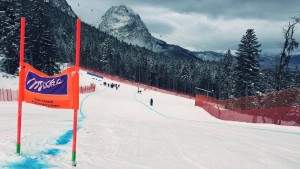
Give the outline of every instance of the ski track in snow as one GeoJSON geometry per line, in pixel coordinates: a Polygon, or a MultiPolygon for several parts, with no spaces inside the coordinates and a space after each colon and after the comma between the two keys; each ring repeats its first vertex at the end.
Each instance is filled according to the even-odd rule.
{"type": "Polygon", "coordinates": [[[287,134],[300,135],[300,133],[298,132],[292,132],[286,131],[274,130],[270,129],[258,128],[243,126],[235,125],[224,123],[217,121],[206,121],[192,120],[184,119],[173,117],[166,115],[164,114],[166,113],[161,113],[161,112],[157,110],[152,107],[141,101],[136,97],[138,93],[136,92],[134,95],[134,99],[138,102],[140,103],[149,109],[153,112],[154,112],[159,115],[163,117],[176,120],[187,121],[199,123],[212,124],[222,125],[234,127],[240,128],[244,128],[254,130],[258,130],[272,132],[282,133],[287,134]]]}
{"type": "MultiPolygon", "coordinates": [[[[299,140],[300,132],[298,128],[271,125],[267,124],[251,124],[218,120],[199,107],[194,107],[192,100],[180,99],[146,89],[142,94],[137,94],[135,86],[122,84],[121,91],[111,90],[101,84],[95,93],[81,95],[78,119],[78,128],[81,139],[78,139],[77,168],[106,168],[121,169],[125,168],[140,169],[168,168],[172,169],[191,168],[195,169],[222,168],[230,169],[235,168],[251,169],[256,168],[272,168],[276,169],[289,168],[299,168],[299,140]],[[155,100],[154,106],[149,105],[150,97],[155,100]],[[111,91],[102,92],[107,89],[111,91]]],[[[9,134],[13,128],[15,120],[14,114],[17,110],[15,103],[7,103],[2,105],[3,110],[0,117],[4,130],[0,130],[3,134],[0,143],[0,168],[22,169],[49,168],[71,168],[71,158],[68,158],[71,150],[73,117],[73,112],[68,110],[55,113],[48,109],[43,113],[45,109],[38,106],[25,104],[24,123],[24,133],[22,137],[24,147],[20,157],[13,152],[7,153],[13,148],[15,135],[9,134]]],[[[91,80],[86,77],[88,84],[91,80]]],[[[115,83],[113,80],[108,83],[115,83]]]]}
{"type": "MultiPolygon", "coordinates": [[[[58,155],[63,151],[57,148],[52,148],[44,151],[38,152],[38,157],[32,158],[34,157],[29,157],[32,156],[25,153],[21,153],[22,158],[23,157],[22,161],[18,162],[14,162],[9,164],[3,165],[3,167],[12,169],[29,168],[37,169],[48,168],[57,167],[54,165],[48,164],[44,161],[46,161],[46,156],[56,156],[58,155]]],[[[64,145],[68,144],[71,140],[73,136],[73,130],[69,130],[63,134],[55,141],[55,145],[58,146],[64,145]]],[[[84,97],[80,104],[80,108],[79,110],[80,116],[78,119],[78,124],[77,131],[81,128],[81,124],[80,124],[86,117],[82,109],[83,105],[83,104],[87,98],[93,95],[98,94],[103,91],[106,89],[104,89],[100,91],[95,93],[90,94],[84,97]]]]}

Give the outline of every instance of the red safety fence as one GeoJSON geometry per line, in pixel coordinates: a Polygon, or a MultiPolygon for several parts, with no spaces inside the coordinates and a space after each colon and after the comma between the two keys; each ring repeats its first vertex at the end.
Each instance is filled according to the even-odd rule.
{"type": "MultiPolygon", "coordinates": [[[[18,101],[18,90],[6,89],[0,89],[0,101],[18,101]]],[[[80,94],[91,93],[91,92],[95,92],[96,86],[96,85],[92,83],[88,86],[80,86],[80,94]]]]}
{"type": "Polygon", "coordinates": [[[296,89],[292,89],[282,90],[283,91],[268,93],[263,95],[257,96],[243,97],[235,99],[221,100],[217,100],[211,97],[201,95],[197,95],[195,101],[195,105],[201,107],[213,116],[222,120],[237,121],[243,122],[258,123],[268,123],[281,125],[296,126],[300,126],[300,89],[296,89]]]}
{"type": "Polygon", "coordinates": [[[5,89],[0,89],[0,101],[17,101],[18,99],[18,92],[17,90],[5,89]]]}
{"type": "Polygon", "coordinates": [[[95,92],[96,86],[97,85],[93,83],[88,86],[80,86],[80,94],[91,93],[91,92],[95,92]]]}
{"type": "Polygon", "coordinates": [[[82,70],[90,72],[104,77],[108,79],[122,83],[123,83],[134,86],[138,87],[142,89],[143,88],[150,90],[157,91],[162,93],[169,94],[176,96],[182,97],[190,99],[195,99],[195,97],[190,95],[182,94],[184,93],[179,93],[172,91],[170,91],[166,90],[151,86],[136,82],[129,81],[121,78],[120,77],[112,76],[108,74],[101,72],[86,68],[81,67],[82,70]]]}

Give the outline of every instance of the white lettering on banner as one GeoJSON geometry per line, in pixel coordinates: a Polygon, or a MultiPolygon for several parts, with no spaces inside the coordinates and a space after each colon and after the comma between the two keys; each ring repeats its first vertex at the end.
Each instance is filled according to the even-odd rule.
{"type": "Polygon", "coordinates": [[[58,85],[62,84],[64,81],[59,78],[55,80],[56,79],[49,80],[46,82],[42,81],[38,81],[34,78],[33,78],[29,80],[28,81],[26,85],[30,85],[30,84],[32,85],[28,88],[31,89],[37,89],[39,91],[46,89],[51,88],[58,85]]]}

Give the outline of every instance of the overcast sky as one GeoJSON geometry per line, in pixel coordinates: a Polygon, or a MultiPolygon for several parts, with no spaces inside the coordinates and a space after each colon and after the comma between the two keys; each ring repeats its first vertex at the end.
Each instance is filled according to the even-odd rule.
{"type": "MultiPolygon", "coordinates": [[[[95,25],[111,6],[125,5],[130,8],[136,13],[138,13],[152,35],[171,44],[179,45],[193,51],[225,51],[228,49],[236,50],[241,39],[247,29],[254,29],[257,36],[258,40],[262,45],[261,49],[265,52],[280,52],[283,40],[283,27],[293,20],[290,19],[295,16],[300,17],[300,0],[179,0],[88,0],[66,0],[77,15],[85,22],[95,25]]],[[[297,26],[295,38],[300,42],[300,25],[297,26]]],[[[299,48],[296,52],[300,52],[299,48]]]]}

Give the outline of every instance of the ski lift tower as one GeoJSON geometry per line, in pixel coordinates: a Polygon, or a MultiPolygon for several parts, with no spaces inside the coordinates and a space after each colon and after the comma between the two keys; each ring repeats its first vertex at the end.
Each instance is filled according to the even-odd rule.
{"type": "Polygon", "coordinates": [[[206,106],[208,102],[208,94],[213,92],[213,90],[211,91],[204,89],[196,87],[195,88],[195,89],[206,92],[206,106]]]}

